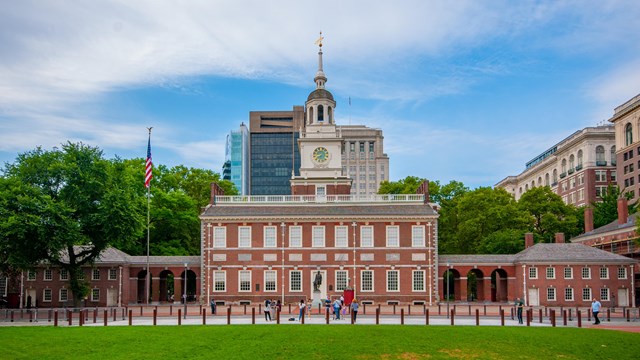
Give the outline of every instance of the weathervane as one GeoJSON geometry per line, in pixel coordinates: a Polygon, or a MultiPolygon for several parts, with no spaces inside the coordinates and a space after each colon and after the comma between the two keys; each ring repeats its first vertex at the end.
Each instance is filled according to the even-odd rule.
{"type": "Polygon", "coordinates": [[[318,39],[314,43],[320,47],[322,47],[322,42],[324,38],[322,35],[322,33],[320,30],[320,35],[318,39]]]}

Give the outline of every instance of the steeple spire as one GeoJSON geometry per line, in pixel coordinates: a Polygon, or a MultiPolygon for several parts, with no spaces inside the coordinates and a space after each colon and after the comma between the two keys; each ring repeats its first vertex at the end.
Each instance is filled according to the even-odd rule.
{"type": "Polygon", "coordinates": [[[314,80],[316,84],[316,88],[319,89],[324,89],[325,87],[325,83],[327,80],[323,70],[322,51],[322,43],[323,39],[322,32],[320,32],[320,36],[316,42],[316,43],[319,47],[318,57],[318,70],[315,75],[314,80]]]}

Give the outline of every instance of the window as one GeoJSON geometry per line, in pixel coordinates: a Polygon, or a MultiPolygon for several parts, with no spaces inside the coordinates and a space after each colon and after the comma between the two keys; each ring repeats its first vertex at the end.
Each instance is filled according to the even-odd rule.
{"type": "Polygon", "coordinates": [[[373,152],[374,150],[374,142],[369,142],[369,152],[373,152]]]}
{"type": "Polygon", "coordinates": [[[360,246],[363,247],[373,247],[373,226],[361,226],[360,231],[360,237],[361,235],[360,242],[361,240],[360,246]]]}
{"type": "Polygon", "coordinates": [[[297,292],[302,291],[302,280],[301,271],[297,270],[293,270],[291,271],[290,272],[290,277],[289,281],[290,291],[295,291],[297,292]]]}
{"type": "Polygon", "coordinates": [[[564,270],[564,279],[573,279],[573,272],[571,267],[565,267],[564,270]]]}
{"type": "Polygon", "coordinates": [[[547,267],[546,270],[546,278],[549,279],[555,279],[555,268],[551,267],[547,267]]]}
{"type": "Polygon", "coordinates": [[[425,227],[421,225],[419,226],[412,226],[412,246],[415,247],[424,247],[425,245],[425,227]]]}
{"type": "Polygon", "coordinates": [[[631,123],[627,123],[625,127],[625,146],[629,146],[630,145],[633,143],[632,128],[632,127],[631,123]]]}
{"type": "Polygon", "coordinates": [[[29,270],[27,274],[27,280],[30,281],[35,281],[36,279],[37,274],[36,271],[32,270],[29,270]]]}
{"type": "Polygon", "coordinates": [[[362,271],[361,272],[361,291],[366,292],[372,292],[374,291],[373,280],[373,271],[371,270],[364,270],[362,271]]]}
{"type": "Polygon", "coordinates": [[[59,300],[60,302],[64,302],[68,301],[68,289],[64,288],[61,288],[59,291],[59,300]]]}
{"type": "Polygon", "coordinates": [[[399,291],[399,271],[397,270],[388,270],[387,273],[387,291],[390,292],[395,292],[399,291]]]}
{"type": "Polygon", "coordinates": [[[600,279],[608,279],[609,277],[609,272],[607,267],[601,267],[600,270],[600,279]]]}
{"type": "Polygon", "coordinates": [[[600,291],[600,300],[603,301],[609,301],[609,289],[607,288],[601,288],[600,291]]]}
{"type": "Polygon", "coordinates": [[[289,247],[293,248],[297,248],[302,247],[302,226],[290,226],[289,229],[289,247]]]}
{"type": "Polygon", "coordinates": [[[100,280],[100,270],[98,269],[92,269],[92,280],[100,280]]]}
{"type": "Polygon", "coordinates": [[[532,279],[537,279],[538,277],[537,272],[537,268],[533,267],[530,267],[529,270],[529,278],[532,279]]]}
{"type": "Polygon", "coordinates": [[[336,226],[335,229],[335,247],[339,247],[343,248],[348,247],[348,226],[336,226]]]}
{"type": "Polygon", "coordinates": [[[425,271],[423,270],[415,270],[414,269],[412,278],[413,282],[412,284],[412,288],[414,292],[420,292],[425,291],[425,271]]]}
{"type": "Polygon", "coordinates": [[[277,272],[274,270],[266,270],[264,273],[264,291],[267,292],[275,292],[277,288],[277,272]]]}
{"type": "Polygon", "coordinates": [[[626,268],[624,267],[620,267],[617,272],[618,274],[618,279],[627,279],[627,275],[626,268]]]}
{"type": "Polygon", "coordinates": [[[51,281],[53,277],[52,274],[52,270],[50,269],[45,269],[44,272],[44,280],[47,281],[51,281]]]}
{"type": "Polygon", "coordinates": [[[547,301],[555,301],[556,299],[556,289],[554,288],[547,288],[547,301]]]}
{"type": "Polygon", "coordinates": [[[250,292],[251,290],[251,271],[249,270],[240,270],[239,273],[239,291],[242,292],[250,292]]]}
{"type": "Polygon", "coordinates": [[[67,269],[61,269],[60,272],[60,280],[64,281],[69,280],[69,276],[68,271],[67,269]]]}
{"type": "Polygon", "coordinates": [[[347,287],[347,283],[348,273],[346,270],[340,270],[336,271],[336,291],[342,291],[347,287]]]}
{"type": "Polygon", "coordinates": [[[399,247],[399,227],[397,226],[387,226],[386,229],[386,246],[389,247],[399,247]]]}
{"type": "Polygon", "coordinates": [[[603,197],[605,196],[607,191],[607,187],[605,186],[596,186],[595,188],[596,192],[596,196],[599,197],[603,197]]]}
{"type": "Polygon", "coordinates": [[[582,300],[585,301],[591,301],[592,299],[591,293],[591,289],[589,288],[583,288],[582,291],[582,300]]]}
{"type": "Polygon", "coordinates": [[[91,292],[91,301],[96,302],[100,300],[100,289],[96,288],[93,288],[91,292]]]}
{"type": "Polygon", "coordinates": [[[350,151],[353,152],[355,151],[355,144],[356,143],[352,142],[350,144],[350,151]]]}
{"type": "Polygon", "coordinates": [[[565,301],[573,301],[574,299],[574,295],[573,288],[565,288],[565,295],[564,297],[565,301]]]}
{"type": "Polygon", "coordinates": [[[582,269],[582,279],[591,279],[591,273],[590,268],[586,267],[585,267],[583,268],[582,269]]]}
{"type": "Polygon", "coordinates": [[[238,229],[238,247],[243,248],[250,248],[251,246],[251,227],[249,226],[240,226],[238,229]]]}
{"type": "Polygon", "coordinates": [[[225,292],[226,290],[226,271],[222,271],[218,270],[219,271],[213,271],[213,275],[214,289],[215,292],[225,292]]]}
{"type": "Polygon", "coordinates": [[[613,171],[610,173],[611,181],[613,182],[617,181],[617,175],[615,171],[613,171]]]}
{"type": "Polygon", "coordinates": [[[226,227],[214,227],[214,232],[213,247],[216,248],[225,248],[226,246],[226,227]]]}
{"type": "Polygon", "coordinates": [[[108,279],[111,280],[116,280],[117,278],[117,269],[109,269],[108,275],[108,279]]]}
{"type": "Polygon", "coordinates": [[[7,277],[1,276],[0,277],[0,297],[6,297],[7,295],[7,285],[8,281],[7,277]]]}
{"type": "Polygon", "coordinates": [[[324,247],[325,245],[325,227],[323,226],[313,226],[312,229],[312,247],[324,247]]]}
{"type": "Polygon", "coordinates": [[[359,148],[360,152],[364,152],[365,146],[364,142],[360,142],[359,144],[359,148]]]}
{"type": "Polygon", "coordinates": [[[266,247],[275,248],[277,244],[276,243],[276,226],[265,226],[264,229],[264,247],[266,247]]]}
{"type": "Polygon", "coordinates": [[[46,302],[51,302],[52,300],[52,289],[48,289],[48,288],[43,290],[43,301],[46,302]]]}

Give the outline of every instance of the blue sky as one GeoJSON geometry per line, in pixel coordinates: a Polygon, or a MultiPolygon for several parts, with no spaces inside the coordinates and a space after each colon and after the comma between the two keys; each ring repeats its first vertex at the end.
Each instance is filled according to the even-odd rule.
{"type": "Polygon", "coordinates": [[[314,88],[313,77],[317,68],[317,48],[314,44],[320,30],[324,31],[324,69],[328,78],[327,87],[337,100],[336,117],[337,124],[361,124],[385,130],[385,152],[389,155],[391,181],[413,175],[443,182],[458,180],[470,187],[492,186],[506,176],[521,172],[526,162],[578,129],[598,124],[612,116],[614,107],[640,93],[640,1],[313,1],[46,1],[18,1],[0,9],[0,163],[13,162],[17,154],[39,147],[50,148],[67,141],[81,141],[103,149],[107,157],[145,157],[147,126],[153,126],[152,142],[154,163],[207,168],[219,172],[224,158],[224,136],[247,120],[251,110],[288,110],[303,103],[314,88]]]}

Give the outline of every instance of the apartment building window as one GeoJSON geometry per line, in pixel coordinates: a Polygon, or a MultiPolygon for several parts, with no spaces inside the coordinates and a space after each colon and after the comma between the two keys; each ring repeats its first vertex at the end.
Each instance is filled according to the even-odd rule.
{"type": "Polygon", "coordinates": [[[529,279],[537,279],[538,277],[537,270],[538,269],[534,267],[530,267],[529,270],[529,279]]]}
{"type": "Polygon", "coordinates": [[[601,288],[600,291],[600,300],[603,301],[609,301],[609,288],[601,288]]]}
{"type": "Polygon", "coordinates": [[[344,248],[348,247],[348,226],[336,226],[335,229],[335,247],[344,248]]]}
{"type": "Polygon", "coordinates": [[[399,291],[399,271],[397,270],[388,270],[387,273],[387,292],[395,292],[399,291]]]}
{"type": "Polygon", "coordinates": [[[625,267],[621,267],[617,269],[618,279],[627,279],[627,272],[625,267]]]}
{"type": "Polygon", "coordinates": [[[241,248],[250,248],[252,240],[251,239],[251,227],[249,226],[239,226],[238,229],[238,247],[241,248]]]}
{"type": "Polygon", "coordinates": [[[599,182],[606,182],[606,171],[602,170],[596,170],[595,173],[596,181],[599,182]]]}
{"type": "Polygon", "coordinates": [[[52,289],[44,289],[43,292],[43,302],[51,302],[52,300],[52,289]]]}
{"type": "Polygon", "coordinates": [[[617,181],[617,173],[614,171],[613,170],[610,174],[611,180],[613,182],[617,181]]]}
{"type": "Polygon", "coordinates": [[[585,268],[582,268],[582,279],[591,279],[591,269],[587,267],[583,267],[585,268]]]}
{"type": "Polygon", "coordinates": [[[336,280],[336,291],[344,291],[344,288],[345,290],[347,286],[348,272],[345,270],[339,270],[335,272],[336,280]]]}
{"type": "Polygon", "coordinates": [[[365,270],[361,271],[361,291],[366,292],[372,292],[374,291],[373,272],[372,270],[365,270]]]}
{"type": "Polygon", "coordinates": [[[277,230],[276,226],[264,226],[264,237],[263,239],[265,248],[274,248],[278,245],[277,244],[276,238],[277,230]]]}
{"type": "Polygon", "coordinates": [[[605,196],[607,191],[607,187],[605,186],[596,186],[595,188],[596,192],[596,196],[599,197],[603,197],[605,196]]]}
{"type": "Polygon", "coordinates": [[[117,280],[117,269],[109,269],[108,274],[108,279],[111,280],[117,280]]]}
{"type": "Polygon", "coordinates": [[[551,267],[547,267],[546,270],[546,278],[549,279],[555,279],[555,268],[551,267]]]}
{"type": "Polygon", "coordinates": [[[373,153],[374,151],[374,142],[369,142],[369,152],[373,153]]]}
{"type": "Polygon", "coordinates": [[[607,267],[601,267],[600,270],[600,279],[608,279],[609,277],[609,272],[607,267]]]}
{"type": "Polygon", "coordinates": [[[413,280],[412,284],[412,288],[414,292],[420,292],[425,291],[425,271],[423,270],[414,270],[412,276],[413,280]]]}
{"type": "Polygon", "coordinates": [[[302,291],[302,272],[298,270],[293,270],[291,271],[290,272],[290,277],[289,281],[290,287],[289,291],[296,292],[302,291]]]}
{"type": "Polygon", "coordinates": [[[360,231],[360,246],[363,247],[373,247],[373,226],[361,226],[360,231]]]}
{"type": "Polygon", "coordinates": [[[580,185],[584,185],[584,181],[585,177],[584,174],[580,174],[578,177],[578,184],[580,185]]]}
{"type": "Polygon", "coordinates": [[[399,247],[399,227],[397,226],[387,226],[386,229],[386,246],[389,247],[399,247]]]}
{"type": "Polygon", "coordinates": [[[574,299],[574,293],[573,288],[565,288],[565,297],[564,295],[565,301],[573,301],[574,299]]]}
{"type": "Polygon", "coordinates": [[[592,299],[591,292],[591,288],[583,288],[582,291],[582,300],[585,301],[591,301],[592,299]]]}
{"type": "Polygon", "coordinates": [[[100,289],[96,288],[93,288],[91,294],[91,301],[94,302],[98,302],[100,299],[100,289]]]}
{"type": "Polygon", "coordinates": [[[573,272],[571,267],[565,267],[564,270],[564,279],[573,279],[573,272]]]}
{"type": "Polygon", "coordinates": [[[547,288],[547,301],[556,301],[556,289],[554,288],[547,288]]]}
{"type": "Polygon", "coordinates": [[[312,229],[312,247],[324,247],[325,245],[325,227],[323,226],[313,226],[312,229]]]}
{"type": "Polygon", "coordinates": [[[632,128],[632,127],[631,123],[627,123],[625,127],[625,146],[629,146],[630,145],[633,143],[632,128]]]}
{"type": "Polygon", "coordinates": [[[359,150],[362,154],[365,150],[365,146],[364,142],[360,142],[359,145],[359,150]]]}
{"type": "Polygon", "coordinates": [[[51,269],[45,269],[44,272],[44,280],[47,281],[51,281],[53,277],[51,269]]]}
{"type": "Polygon", "coordinates": [[[597,146],[596,149],[596,164],[597,166],[606,165],[605,156],[605,151],[603,146],[597,146]]]}
{"type": "Polygon", "coordinates": [[[356,143],[352,142],[350,144],[350,150],[351,152],[355,152],[355,144],[356,143]]]}
{"type": "Polygon", "coordinates": [[[242,292],[250,292],[251,290],[251,271],[249,270],[240,270],[239,273],[239,291],[242,292]]]}
{"type": "Polygon", "coordinates": [[[214,239],[213,240],[213,247],[216,248],[225,248],[226,246],[226,227],[214,227],[213,230],[214,239]]]}
{"type": "Polygon", "coordinates": [[[225,292],[226,290],[226,271],[222,271],[218,270],[217,271],[213,271],[214,289],[215,292],[225,292]]]}
{"type": "Polygon", "coordinates": [[[274,270],[266,270],[264,273],[264,281],[265,283],[264,288],[265,292],[275,292],[277,288],[277,272],[274,270]]]}

